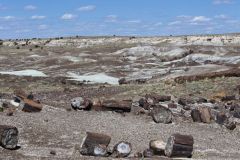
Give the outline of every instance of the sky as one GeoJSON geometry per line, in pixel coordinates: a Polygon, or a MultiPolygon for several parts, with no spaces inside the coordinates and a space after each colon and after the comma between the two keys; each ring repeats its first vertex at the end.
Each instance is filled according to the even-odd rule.
{"type": "Polygon", "coordinates": [[[101,36],[105,35],[150,36],[179,35],[206,34],[233,33],[240,32],[240,0],[0,0],[0,39],[19,38],[41,38],[65,36],[101,36]]]}

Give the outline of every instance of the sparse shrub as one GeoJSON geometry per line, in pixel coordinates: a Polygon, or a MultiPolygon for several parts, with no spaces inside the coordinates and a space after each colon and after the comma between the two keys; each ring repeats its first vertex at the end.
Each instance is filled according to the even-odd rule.
{"type": "Polygon", "coordinates": [[[37,48],[41,47],[38,45],[33,46],[36,48],[37,48]]]}
{"type": "Polygon", "coordinates": [[[43,46],[42,45],[41,50],[43,50],[43,46]]]}
{"type": "Polygon", "coordinates": [[[213,40],[210,38],[208,38],[207,41],[210,42],[213,40]]]}
{"type": "Polygon", "coordinates": [[[20,49],[19,45],[18,47],[17,45],[16,49],[20,49]]]}
{"type": "Polygon", "coordinates": [[[3,41],[0,40],[0,46],[2,46],[3,45],[3,41]]]}
{"type": "Polygon", "coordinates": [[[16,42],[14,42],[15,47],[17,45],[19,44],[16,42]]]}
{"type": "Polygon", "coordinates": [[[60,39],[63,39],[63,37],[60,37],[60,39]]]}
{"type": "Polygon", "coordinates": [[[32,48],[30,48],[29,50],[31,53],[32,49],[32,48]]]}

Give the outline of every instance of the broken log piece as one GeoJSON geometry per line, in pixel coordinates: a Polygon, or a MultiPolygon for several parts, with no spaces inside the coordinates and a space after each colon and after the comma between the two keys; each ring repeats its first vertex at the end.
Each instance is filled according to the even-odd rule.
{"type": "Polygon", "coordinates": [[[18,129],[15,127],[14,126],[0,125],[0,144],[3,148],[10,149],[15,149],[17,147],[18,141],[18,129]]]}
{"type": "Polygon", "coordinates": [[[141,98],[139,101],[139,106],[145,109],[145,110],[149,110],[149,105],[151,104],[148,103],[146,98],[141,98]]]}
{"type": "Polygon", "coordinates": [[[83,110],[90,110],[92,106],[93,102],[92,104],[92,101],[86,98],[78,97],[74,98],[71,100],[71,105],[74,110],[78,110],[76,109],[83,110]]]}
{"type": "Polygon", "coordinates": [[[236,123],[231,121],[228,121],[224,123],[224,125],[227,129],[232,130],[234,130],[236,127],[236,123]]]}
{"type": "Polygon", "coordinates": [[[98,133],[87,132],[87,134],[83,141],[81,145],[80,153],[83,155],[92,156],[104,156],[102,157],[108,156],[108,150],[107,148],[111,140],[111,137],[107,135],[98,133]]]}
{"type": "Polygon", "coordinates": [[[225,113],[221,112],[219,112],[218,114],[217,112],[216,119],[216,123],[221,124],[219,125],[223,125],[227,120],[227,117],[225,113]]]}
{"type": "Polygon", "coordinates": [[[210,108],[206,107],[199,107],[199,109],[201,116],[201,121],[204,123],[210,123],[212,118],[210,108]]]}
{"type": "Polygon", "coordinates": [[[120,101],[112,100],[105,100],[101,102],[101,107],[103,110],[112,111],[118,111],[129,112],[131,111],[132,101],[130,100],[124,100],[120,101]]]}
{"type": "Polygon", "coordinates": [[[112,156],[116,158],[122,158],[126,157],[130,154],[132,150],[132,146],[131,144],[127,142],[122,141],[120,142],[114,146],[112,156]]]}
{"type": "Polygon", "coordinates": [[[199,110],[195,109],[194,108],[191,112],[191,116],[193,120],[193,122],[202,122],[201,119],[201,114],[199,110]]]}
{"type": "Polygon", "coordinates": [[[27,112],[40,112],[41,111],[43,106],[41,106],[43,105],[39,103],[29,99],[23,99],[24,106],[23,107],[22,111],[27,112]]]}
{"type": "Polygon", "coordinates": [[[165,106],[157,105],[153,105],[155,106],[151,106],[154,108],[150,111],[152,112],[150,113],[153,119],[156,123],[163,123],[167,124],[172,122],[172,113],[169,109],[164,107],[165,106]]]}
{"type": "Polygon", "coordinates": [[[152,149],[145,149],[143,152],[143,157],[148,158],[152,158],[154,155],[154,153],[152,149]]]}
{"type": "Polygon", "coordinates": [[[161,140],[151,140],[149,144],[150,149],[153,150],[154,155],[164,155],[164,151],[165,149],[166,143],[161,140]]]}
{"type": "Polygon", "coordinates": [[[187,135],[173,134],[173,135],[169,137],[165,150],[165,155],[169,157],[191,157],[192,155],[194,141],[192,136],[191,135],[187,135]]]}

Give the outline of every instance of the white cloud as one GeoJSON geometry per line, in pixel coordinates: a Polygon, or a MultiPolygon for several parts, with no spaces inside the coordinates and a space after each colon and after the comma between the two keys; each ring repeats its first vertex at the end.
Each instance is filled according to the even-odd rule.
{"type": "Polygon", "coordinates": [[[203,16],[195,16],[197,17],[193,17],[191,21],[192,22],[197,22],[195,23],[202,22],[207,22],[211,20],[210,18],[203,16]]]}
{"type": "Polygon", "coordinates": [[[141,23],[141,20],[130,20],[128,21],[126,22],[128,23],[141,23]]]}
{"type": "Polygon", "coordinates": [[[108,15],[107,17],[106,15],[105,22],[117,22],[118,20],[118,16],[116,15],[108,15]]]}
{"type": "Polygon", "coordinates": [[[92,11],[96,9],[96,6],[92,5],[88,5],[86,6],[82,6],[79,8],[77,9],[80,11],[92,11]]]}
{"type": "Polygon", "coordinates": [[[38,8],[36,6],[32,5],[28,5],[23,8],[26,10],[36,10],[38,8]]]}
{"type": "Polygon", "coordinates": [[[213,3],[213,4],[217,5],[224,4],[229,4],[233,3],[232,0],[214,0],[213,3]]]}
{"type": "Polygon", "coordinates": [[[47,17],[45,16],[44,16],[35,15],[31,16],[31,19],[35,20],[39,20],[44,19],[47,17]]]}
{"type": "Polygon", "coordinates": [[[16,18],[13,16],[6,16],[4,17],[0,17],[0,19],[8,21],[8,20],[12,20],[16,18]]]}
{"type": "Polygon", "coordinates": [[[216,15],[215,18],[220,19],[227,19],[229,17],[223,14],[219,14],[221,15],[216,15]]]}
{"type": "Polygon", "coordinates": [[[44,30],[48,28],[48,26],[44,24],[40,25],[38,27],[39,30],[44,30]]]}
{"type": "Polygon", "coordinates": [[[65,14],[61,16],[61,19],[66,20],[71,20],[77,17],[77,16],[69,13],[65,13],[65,14]]]}
{"type": "Polygon", "coordinates": [[[169,26],[181,24],[183,22],[179,21],[175,21],[168,23],[169,26]]]}

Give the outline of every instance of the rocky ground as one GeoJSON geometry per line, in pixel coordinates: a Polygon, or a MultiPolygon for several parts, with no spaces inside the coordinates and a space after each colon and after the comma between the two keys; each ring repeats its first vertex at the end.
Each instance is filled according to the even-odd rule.
{"type": "MultiPolygon", "coordinates": [[[[19,131],[19,149],[15,150],[0,149],[0,159],[90,159],[79,154],[78,148],[87,131],[109,134],[112,138],[109,148],[112,148],[117,142],[122,140],[130,142],[134,148],[130,156],[147,148],[149,141],[155,139],[162,139],[166,142],[168,137],[174,133],[188,134],[194,136],[194,149],[192,159],[239,159],[240,131],[239,119],[235,117],[236,129],[230,130],[223,125],[216,124],[214,117],[210,123],[201,123],[193,122],[190,112],[198,103],[186,105],[191,108],[189,109],[177,102],[182,97],[194,100],[200,97],[207,99],[206,105],[215,111],[217,106],[225,106],[224,111],[231,113],[227,106],[240,103],[239,99],[240,69],[240,38],[239,34],[229,35],[188,36],[176,37],[89,37],[19,40],[3,41],[0,45],[0,91],[1,101],[7,101],[13,98],[14,90],[21,89],[28,93],[33,92],[35,98],[40,100],[43,105],[43,111],[36,113],[26,113],[15,107],[12,116],[7,116],[8,108],[0,113],[0,125],[12,125],[17,127],[19,131]],[[161,95],[170,95],[173,102],[177,104],[180,108],[182,116],[175,118],[171,124],[155,123],[147,113],[139,114],[138,100],[150,93],[155,93],[161,95]],[[129,99],[133,100],[132,112],[123,114],[110,111],[76,111],[71,109],[71,99],[76,97],[85,97],[93,100],[97,98],[104,99],[124,100],[129,99]],[[223,101],[223,97],[235,95],[235,100],[223,101]],[[118,81],[124,78],[124,85],[118,85],[118,81]],[[51,150],[57,154],[50,154],[51,150]]],[[[94,160],[99,158],[90,157],[94,160]]]]}

